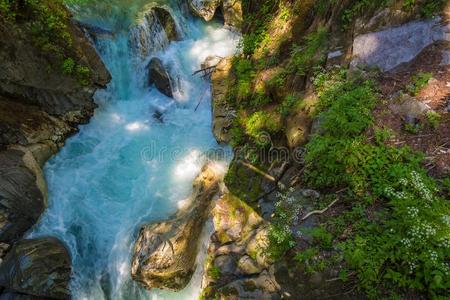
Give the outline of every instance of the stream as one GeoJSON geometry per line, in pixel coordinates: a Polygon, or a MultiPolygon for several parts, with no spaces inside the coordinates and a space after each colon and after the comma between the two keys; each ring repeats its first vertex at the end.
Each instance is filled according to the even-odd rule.
{"type": "MultiPolygon", "coordinates": [[[[81,126],[79,133],[69,139],[59,153],[48,161],[44,169],[49,189],[49,206],[37,225],[33,228],[27,237],[55,236],[64,241],[71,253],[73,268],[71,291],[74,299],[197,299],[200,291],[202,269],[198,269],[188,287],[179,293],[145,290],[131,279],[130,265],[133,246],[141,224],[163,220],[172,214],[192,190],[192,181],[199,173],[206,160],[205,153],[216,150],[228,153],[230,149],[219,146],[212,135],[210,82],[192,75],[209,55],[225,56],[233,54],[239,41],[239,36],[227,30],[218,22],[205,23],[201,19],[190,16],[186,6],[180,1],[104,0],[100,1],[86,1],[81,5],[71,7],[75,17],[79,21],[111,31],[113,34],[100,34],[94,39],[96,48],[113,77],[107,89],[96,93],[95,100],[99,106],[89,124],[81,126]],[[174,99],[166,97],[153,87],[148,86],[148,77],[146,67],[152,57],[158,57],[168,66],[174,78],[174,99]],[[148,27],[143,14],[153,5],[159,5],[169,10],[176,21],[182,37],[180,41],[170,42],[160,26],[148,27]],[[154,117],[155,111],[162,113],[161,119],[154,117]]],[[[225,165],[231,157],[226,154],[221,163],[225,165]]]]}

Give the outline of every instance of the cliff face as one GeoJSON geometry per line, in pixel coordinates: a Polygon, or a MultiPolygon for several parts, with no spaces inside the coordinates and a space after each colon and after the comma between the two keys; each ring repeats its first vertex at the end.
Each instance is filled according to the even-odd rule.
{"type": "MultiPolygon", "coordinates": [[[[424,297],[448,292],[447,281],[441,281],[438,287],[416,272],[398,266],[411,264],[405,253],[442,252],[442,246],[429,246],[449,227],[433,220],[447,217],[449,190],[444,183],[450,174],[448,142],[450,124],[448,102],[450,76],[448,67],[449,31],[449,5],[444,1],[282,1],[242,1],[244,17],[243,28],[242,53],[219,63],[212,77],[214,133],[218,142],[229,142],[237,150],[225,180],[230,193],[219,201],[213,211],[214,229],[205,279],[205,298],[239,299],[243,297],[264,299],[285,298],[317,299],[321,298],[352,299],[396,293],[406,297],[424,297]],[[415,215],[414,222],[430,223],[439,233],[425,245],[411,237],[412,216],[399,214],[400,206],[416,207],[421,213],[430,214],[432,210],[422,205],[423,197],[411,194],[416,189],[408,184],[419,173],[417,180],[427,182],[439,211],[431,219],[415,215]],[[400,202],[381,192],[386,189],[406,193],[400,202]],[[424,152],[428,158],[424,161],[418,160],[411,150],[424,152]],[[220,210],[227,207],[231,221],[223,221],[220,210]],[[402,287],[390,276],[395,273],[405,283],[402,287]],[[409,188],[403,191],[396,183],[400,179],[409,188]],[[404,247],[397,234],[412,243],[404,247]],[[264,221],[253,222],[255,214],[264,221]],[[226,238],[232,230],[234,237],[230,240],[226,238]],[[413,287],[419,281],[421,288],[413,287]]],[[[410,257],[417,271],[428,267],[428,261],[410,257]]],[[[447,253],[437,259],[442,262],[449,258],[447,253]]]]}
{"type": "Polygon", "coordinates": [[[48,241],[41,239],[19,242],[25,232],[33,226],[47,206],[47,189],[44,176],[41,169],[46,161],[62,147],[66,138],[77,130],[77,125],[88,122],[96,106],[92,98],[97,89],[105,88],[110,79],[110,75],[94,48],[78,27],[72,23],[70,14],[60,1],[8,1],[0,6],[0,101],[0,242],[2,250],[1,259],[12,245],[16,245],[7,257],[8,262],[1,265],[2,287],[8,289],[6,297],[17,297],[16,291],[42,297],[68,298],[71,266],[67,251],[59,241],[49,242],[58,250],[50,256],[45,257],[49,249],[47,244],[38,255],[33,249],[41,247],[48,241]],[[27,273],[27,285],[33,282],[31,287],[22,285],[15,276],[20,274],[16,267],[22,259],[29,261],[25,267],[34,270],[27,273]],[[15,251],[25,243],[29,244],[31,251],[17,255],[15,251]],[[61,268],[56,270],[52,267],[57,264],[61,268]],[[57,290],[64,290],[59,294],[53,294],[57,290]],[[54,275],[58,278],[56,285],[54,275]]]}

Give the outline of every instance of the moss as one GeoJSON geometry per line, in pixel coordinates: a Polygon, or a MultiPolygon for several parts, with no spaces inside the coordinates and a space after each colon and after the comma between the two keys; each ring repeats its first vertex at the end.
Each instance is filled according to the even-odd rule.
{"type": "Polygon", "coordinates": [[[48,59],[52,68],[59,70],[64,74],[72,76],[82,85],[86,85],[90,84],[90,70],[80,62],[81,58],[78,55],[78,51],[74,46],[74,41],[71,30],[71,17],[62,0],[28,0],[24,1],[8,0],[0,0],[0,22],[4,21],[18,32],[22,32],[27,36],[31,37],[32,42],[48,59]]]}

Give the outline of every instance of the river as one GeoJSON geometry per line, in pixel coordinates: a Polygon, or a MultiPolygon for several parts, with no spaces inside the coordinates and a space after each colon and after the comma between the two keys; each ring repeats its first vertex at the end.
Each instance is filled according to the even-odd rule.
{"type": "Polygon", "coordinates": [[[132,250],[139,228],[142,224],[166,218],[175,211],[182,200],[191,194],[192,182],[205,162],[204,152],[223,149],[216,142],[211,132],[211,95],[209,82],[191,75],[209,55],[227,56],[235,52],[239,37],[221,26],[218,22],[206,23],[189,15],[186,6],[178,1],[141,1],[112,0],[108,1],[86,1],[81,5],[71,7],[75,17],[82,22],[109,30],[114,34],[100,34],[95,40],[95,46],[112,75],[112,80],[107,89],[96,93],[95,100],[99,106],[89,124],[81,126],[79,133],[69,139],[59,153],[48,161],[44,169],[49,189],[49,206],[37,225],[33,228],[27,237],[55,236],[64,241],[71,253],[73,268],[71,290],[74,299],[197,299],[200,290],[201,272],[200,267],[187,289],[177,293],[144,290],[130,278],[130,266],[132,250]],[[169,43],[164,33],[154,29],[150,30],[143,22],[143,13],[155,4],[162,5],[170,11],[179,27],[182,40],[169,43]],[[172,100],[148,85],[146,66],[152,57],[158,57],[168,66],[175,79],[176,91],[172,100]],[[133,42],[137,29],[144,36],[139,43],[133,42]],[[162,112],[162,120],[154,117],[155,110],[162,112]]]}

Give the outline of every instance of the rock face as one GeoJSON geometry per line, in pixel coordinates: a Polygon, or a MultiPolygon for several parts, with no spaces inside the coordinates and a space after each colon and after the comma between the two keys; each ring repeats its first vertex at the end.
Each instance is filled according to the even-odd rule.
{"type": "Polygon", "coordinates": [[[241,0],[189,0],[188,2],[191,10],[194,14],[202,18],[206,21],[211,21],[216,13],[217,9],[221,8],[223,14],[225,26],[232,28],[240,29],[242,25],[243,17],[241,0]]]}
{"type": "Polygon", "coordinates": [[[154,13],[164,29],[165,32],[167,36],[170,41],[175,41],[180,39],[180,35],[177,29],[176,23],[175,22],[171,14],[166,9],[159,7],[154,7],[153,9],[154,13]]]}
{"type": "Polygon", "coordinates": [[[243,202],[230,194],[226,194],[218,200],[212,212],[213,216],[214,231],[208,252],[209,262],[203,285],[206,286],[204,295],[206,299],[242,299],[278,299],[280,287],[275,278],[273,266],[265,251],[268,242],[267,237],[268,232],[267,224],[253,209],[243,202]],[[212,276],[211,270],[215,270],[216,275],[212,276]]]}
{"type": "Polygon", "coordinates": [[[152,85],[154,84],[155,86],[160,92],[169,97],[173,97],[172,86],[172,80],[170,75],[160,59],[155,57],[156,58],[152,58],[147,67],[149,74],[149,84],[152,85]]]}
{"type": "Polygon", "coordinates": [[[82,86],[73,75],[64,75],[59,69],[49,73],[46,66],[53,63],[51,59],[41,54],[41,50],[35,47],[28,36],[21,31],[0,21],[0,36],[4,37],[0,40],[0,95],[4,95],[15,102],[35,105],[44,111],[50,114],[63,117],[71,112],[79,122],[85,122],[92,114],[95,107],[92,97],[96,89],[100,87],[105,87],[110,79],[109,73],[100,59],[97,53],[83,33],[77,26],[70,27],[71,35],[76,45],[82,50],[80,63],[93,71],[91,75],[91,83],[87,86],[82,86]]]}
{"type": "Polygon", "coordinates": [[[188,2],[191,10],[194,14],[198,16],[203,18],[206,21],[211,21],[214,16],[217,8],[221,5],[222,1],[223,0],[189,0],[188,2]]]}
{"type": "Polygon", "coordinates": [[[440,19],[433,19],[435,20],[417,21],[407,23],[398,27],[388,29],[381,31],[369,33],[357,36],[354,40],[353,45],[353,60],[351,64],[354,67],[361,64],[374,65],[378,66],[384,71],[389,71],[402,63],[409,62],[421,52],[425,48],[436,41],[445,40],[450,41],[450,24],[444,27],[439,24],[440,19]]]}
{"type": "Polygon", "coordinates": [[[131,49],[132,49],[135,55],[144,59],[148,57],[150,54],[163,49],[168,46],[171,41],[179,40],[181,38],[181,34],[177,27],[176,23],[169,11],[161,7],[152,7],[145,11],[137,24],[130,29],[129,37],[131,49]]]}
{"type": "Polygon", "coordinates": [[[134,247],[131,272],[134,279],[149,289],[157,288],[175,291],[183,289],[189,282],[195,270],[195,262],[198,250],[201,233],[209,213],[209,209],[212,199],[219,191],[219,184],[221,180],[221,173],[212,165],[206,165],[203,169],[201,175],[195,180],[192,195],[186,204],[172,217],[168,221],[147,225],[141,228],[139,235],[134,247]]]}
{"type": "Polygon", "coordinates": [[[236,114],[228,108],[225,97],[228,89],[227,81],[226,79],[230,76],[232,64],[231,62],[231,58],[227,58],[220,61],[211,77],[212,85],[212,100],[213,122],[213,133],[218,143],[228,143],[231,138],[230,130],[236,114]]]}
{"type": "Polygon", "coordinates": [[[71,274],[71,259],[67,250],[63,244],[56,239],[52,238],[40,238],[42,239],[24,240],[17,243],[7,255],[0,267],[0,285],[18,293],[23,293],[29,295],[59,299],[70,299],[69,283],[71,274]]]}
{"type": "Polygon", "coordinates": [[[242,1],[240,0],[223,0],[223,4],[222,8],[223,12],[225,25],[226,27],[240,29],[242,26],[243,18],[242,5],[242,1]]]}
{"type": "Polygon", "coordinates": [[[0,152],[0,201],[1,205],[0,210],[0,241],[5,242],[12,242],[20,238],[38,219],[46,206],[47,200],[46,184],[41,170],[30,151],[25,152],[18,150],[11,149],[6,151],[0,152]]]}

